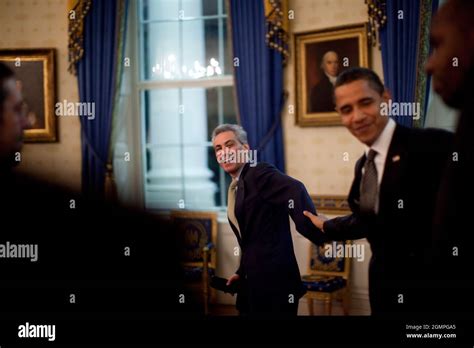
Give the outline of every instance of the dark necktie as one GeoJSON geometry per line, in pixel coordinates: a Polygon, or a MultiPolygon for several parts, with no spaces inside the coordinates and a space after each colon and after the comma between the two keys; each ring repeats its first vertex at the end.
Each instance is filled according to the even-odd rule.
{"type": "Polygon", "coordinates": [[[376,203],[378,195],[378,187],[377,170],[374,161],[374,159],[377,154],[376,150],[370,149],[365,162],[364,167],[364,173],[361,180],[360,189],[360,209],[362,213],[371,214],[375,214],[376,210],[376,203]]]}

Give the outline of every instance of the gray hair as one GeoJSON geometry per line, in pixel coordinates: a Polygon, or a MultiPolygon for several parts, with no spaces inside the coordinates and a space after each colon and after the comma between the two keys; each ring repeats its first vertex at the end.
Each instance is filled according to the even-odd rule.
{"type": "Polygon", "coordinates": [[[235,135],[238,141],[242,144],[248,144],[247,133],[243,128],[242,126],[235,124],[221,124],[216,127],[213,131],[212,136],[212,142],[214,142],[215,137],[219,134],[228,131],[232,131],[235,135]]]}

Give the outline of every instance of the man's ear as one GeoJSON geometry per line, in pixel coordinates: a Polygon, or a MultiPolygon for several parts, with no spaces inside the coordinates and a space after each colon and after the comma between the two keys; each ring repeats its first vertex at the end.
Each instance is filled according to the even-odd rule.
{"type": "Polygon", "coordinates": [[[387,88],[385,88],[383,94],[382,93],[382,97],[384,101],[384,102],[388,102],[392,97],[390,90],[387,88]]]}
{"type": "Polygon", "coordinates": [[[243,144],[243,146],[246,150],[250,150],[249,144],[243,144]]]}

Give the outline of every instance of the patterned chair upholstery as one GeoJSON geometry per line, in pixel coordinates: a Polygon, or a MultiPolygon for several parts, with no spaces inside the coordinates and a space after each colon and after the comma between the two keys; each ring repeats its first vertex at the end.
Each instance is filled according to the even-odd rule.
{"type": "Polygon", "coordinates": [[[190,289],[196,290],[202,293],[204,313],[209,315],[209,302],[215,300],[215,291],[209,286],[211,277],[214,275],[216,267],[216,248],[215,248],[217,236],[217,214],[213,212],[196,212],[179,210],[181,211],[172,211],[170,216],[182,248],[181,253],[181,258],[184,270],[185,282],[190,289]]]}
{"type": "MultiPolygon", "coordinates": [[[[337,254],[330,257],[325,253],[326,249],[326,245],[322,246],[318,246],[311,243],[310,248],[310,262],[308,274],[302,276],[302,280],[307,289],[306,297],[310,315],[314,315],[313,304],[314,300],[319,300],[324,302],[325,310],[325,315],[331,315],[332,307],[332,301],[335,299],[342,300],[344,313],[347,316],[349,311],[350,291],[349,283],[350,263],[350,257],[345,257],[342,255],[337,254]]],[[[334,242],[328,244],[333,248],[344,250],[345,244],[351,244],[351,240],[344,242],[334,242]]]]}

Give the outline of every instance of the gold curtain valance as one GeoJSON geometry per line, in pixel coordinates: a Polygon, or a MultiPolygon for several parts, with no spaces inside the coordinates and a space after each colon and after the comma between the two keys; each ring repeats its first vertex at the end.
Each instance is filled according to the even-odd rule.
{"type": "Polygon", "coordinates": [[[83,30],[85,17],[89,10],[91,5],[91,0],[68,0],[68,50],[69,64],[68,71],[76,76],[76,64],[82,57],[84,52],[83,45],[83,30]]]}
{"type": "Polygon", "coordinates": [[[264,2],[265,13],[267,29],[266,38],[267,46],[282,53],[284,63],[286,63],[289,56],[289,44],[288,46],[289,38],[288,33],[289,29],[288,6],[287,0],[263,0],[264,2]]]}
{"type": "Polygon", "coordinates": [[[381,49],[381,45],[379,35],[379,30],[385,26],[387,20],[386,11],[386,0],[364,0],[368,8],[368,18],[369,16],[368,25],[368,33],[367,31],[369,45],[374,46],[378,43],[379,50],[381,49]]]}

